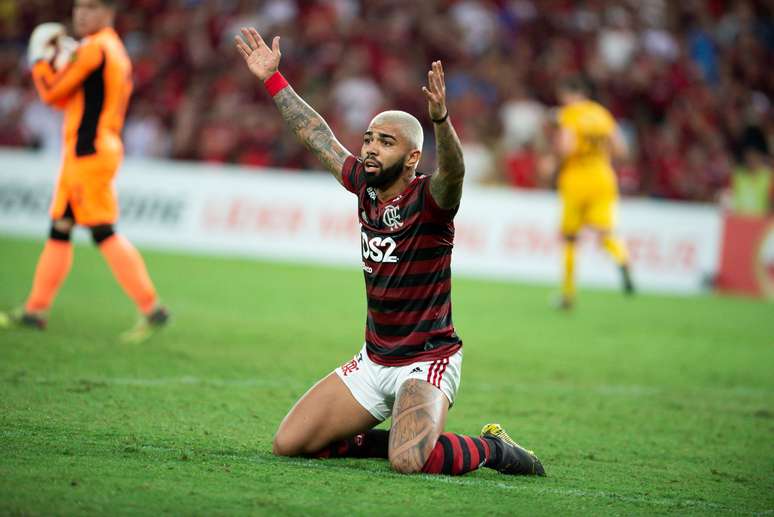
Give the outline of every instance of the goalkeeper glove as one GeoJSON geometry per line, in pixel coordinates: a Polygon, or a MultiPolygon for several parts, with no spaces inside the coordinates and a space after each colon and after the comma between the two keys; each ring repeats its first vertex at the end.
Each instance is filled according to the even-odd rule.
{"type": "Polygon", "coordinates": [[[66,35],[66,31],[63,24],[50,22],[38,25],[33,31],[30,37],[27,54],[29,66],[31,67],[40,60],[45,60],[50,62],[57,71],[67,65],[70,61],[73,53],[77,47],[77,42],[66,35]]]}
{"type": "Polygon", "coordinates": [[[54,70],[59,71],[68,65],[73,60],[73,55],[78,48],[79,44],[76,40],[68,36],[64,35],[59,37],[57,40],[57,51],[56,56],[54,59],[53,66],[54,70]]]}

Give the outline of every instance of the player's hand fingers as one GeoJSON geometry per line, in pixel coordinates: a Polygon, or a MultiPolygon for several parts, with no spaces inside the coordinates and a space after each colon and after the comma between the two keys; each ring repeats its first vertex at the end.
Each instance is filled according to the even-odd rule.
{"type": "Polygon", "coordinates": [[[445,82],[444,80],[442,70],[438,75],[438,86],[440,94],[444,97],[445,97],[445,91],[446,93],[445,86],[445,82]]]}
{"type": "Polygon", "coordinates": [[[435,80],[434,76],[434,72],[431,70],[429,71],[428,72],[428,90],[433,93],[437,93],[436,88],[435,80]]]}
{"type": "Polygon", "coordinates": [[[433,103],[437,103],[438,102],[435,95],[426,87],[424,86],[423,85],[422,90],[426,97],[428,101],[429,102],[433,103]]]}
{"type": "Polygon", "coordinates": [[[445,88],[443,78],[443,73],[442,69],[440,65],[440,60],[433,63],[434,72],[433,76],[434,78],[436,91],[439,95],[443,95],[445,88]]]}
{"type": "Polygon", "coordinates": [[[260,35],[254,27],[250,27],[249,30],[250,33],[253,37],[256,42],[257,46],[256,48],[263,47],[268,48],[264,41],[260,35]]]}
{"type": "Polygon", "coordinates": [[[440,90],[437,73],[434,70],[429,77],[431,88],[434,94],[438,95],[440,92],[440,90]]]}
{"type": "Polygon", "coordinates": [[[245,57],[249,57],[251,50],[246,42],[241,38],[237,36],[236,38],[237,46],[239,50],[245,57]]]}
{"type": "Polygon", "coordinates": [[[253,36],[247,28],[241,28],[241,32],[250,50],[254,50],[258,47],[257,42],[253,36]]]}
{"type": "Polygon", "coordinates": [[[272,53],[277,56],[281,56],[281,52],[279,46],[280,36],[276,36],[273,38],[272,45],[272,53]]]}
{"type": "Polygon", "coordinates": [[[235,39],[236,47],[242,56],[243,58],[247,59],[249,56],[250,51],[246,44],[239,36],[235,36],[235,39]]]}

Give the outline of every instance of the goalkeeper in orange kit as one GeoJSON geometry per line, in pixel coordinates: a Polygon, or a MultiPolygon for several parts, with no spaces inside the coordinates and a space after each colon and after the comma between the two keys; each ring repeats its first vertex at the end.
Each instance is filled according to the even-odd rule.
{"type": "Polygon", "coordinates": [[[75,224],[87,227],[118,282],[136,305],[142,316],[137,325],[121,337],[128,342],[140,342],[167,323],[170,314],[160,303],[142,257],[129,241],[113,230],[118,216],[118,206],[113,181],[123,157],[121,134],[126,109],[132,89],[131,64],[123,44],[113,27],[116,6],[114,0],[74,0],[73,23],[76,34],[83,38],[79,44],[67,37],[63,26],[56,23],[41,24],[31,35],[28,56],[36,89],[44,102],[64,111],[64,141],[62,164],[50,211],[52,221],[50,234],[38,261],[31,291],[23,308],[10,313],[0,313],[0,326],[20,325],[41,329],[46,327],[46,315],[70,269],[73,257],[71,232],[75,224]]]}
{"type": "Polygon", "coordinates": [[[628,154],[627,145],[610,112],[599,104],[587,98],[583,82],[575,77],[562,83],[557,94],[562,107],[558,114],[559,131],[556,146],[561,162],[558,185],[562,207],[562,213],[560,227],[563,238],[563,273],[562,292],[559,307],[563,309],[571,309],[575,299],[575,284],[574,273],[577,235],[583,227],[587,227],[597,232],[602,245],[620,269],[624,292],[630,294],[634,292],[630,269],[628,253],[623,242],[614,235],[618,193],[616,176],[611,164],[612,157],[624,159],[628,154]]]}

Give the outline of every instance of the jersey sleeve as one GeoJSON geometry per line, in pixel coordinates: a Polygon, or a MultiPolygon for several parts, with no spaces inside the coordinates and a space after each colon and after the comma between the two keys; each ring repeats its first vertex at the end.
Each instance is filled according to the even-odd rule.
{"type": "Polygon", "coordinates": [[[41,100],[47,104],[56,105],[69,97],[80,87],[87,76],[102,64],[105,56],[101,47],[97,42],[89,42],[78,48],[73,57],[73,61],[59,72],[55,72],[49,63],[41,60],[36,63],[32,70],[32,74],[35,85],[41,100]]]}
{"type": "Polygon", "coordinates": [[[342,167],[342,184],[350,192],[357,194],[364,180],[363,171],[364,167],[361,161],[351,155],[346,158],[342,167]]]}

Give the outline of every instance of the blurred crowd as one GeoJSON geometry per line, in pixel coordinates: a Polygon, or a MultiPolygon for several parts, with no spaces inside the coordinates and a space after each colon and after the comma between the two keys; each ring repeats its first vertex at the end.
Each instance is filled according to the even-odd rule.
{"type": "MultiPolygon", "coordinates": [[[[356,153],[370,117],[384,109],[403,109],[419,116],[426,129],[425,166],[433,161],[432,130],[421,89],[430,61],[441,58],[445,66],[449,109],[464,146],[469,182],[505,184],[520,188],[549,188],[555,161],[550,160],[556,83],[567,76],[583,75],[595,97],[613,112],[633,149],[630,159],[617,165],[622,193],[680,200],[715,201],[772,207],[771,151],[774,147],[774,3],[763,0],[583,0],[125,0],[116,23],[133,60],[135,90],[125,126],[126,154],[296,169],[320,169],[318,162],[287,131],[265,91],[248,72],[232,43],[240,26],[254,26],[265,36],[281,35],[282,71],[297,91],[325,117],[344,145],[356,153]]],[[[71,3],[58,0],[0,0],[0,145],[57,148],[58,123],[35,98],[24,61],[27,38],[36,23],[69,19],[71,3]]]]}

